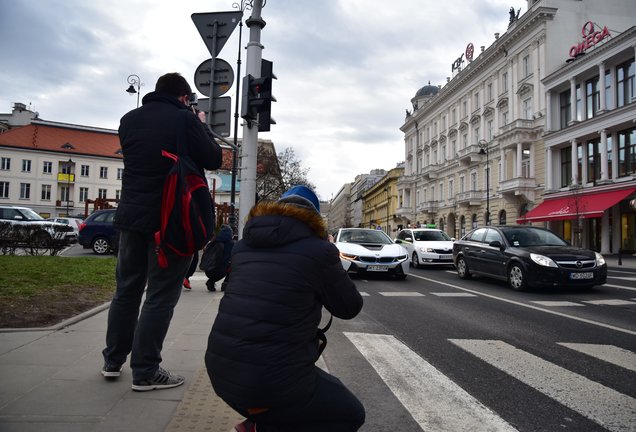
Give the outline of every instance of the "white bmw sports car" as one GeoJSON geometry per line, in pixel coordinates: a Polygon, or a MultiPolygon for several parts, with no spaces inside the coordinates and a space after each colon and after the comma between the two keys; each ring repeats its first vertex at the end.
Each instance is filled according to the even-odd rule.
{"type": "Polygon", "coordinates": [[[393,276],[398,279],[405,279],[409,270],[408,252],[405,248],[395,242],[387,235],[383,231],[363,228],[344,228],[339,230],[334,239],[336,245],[340,252],[340,258],[343,266],[346,271],[353,274],[384,274],[393,276]]]}

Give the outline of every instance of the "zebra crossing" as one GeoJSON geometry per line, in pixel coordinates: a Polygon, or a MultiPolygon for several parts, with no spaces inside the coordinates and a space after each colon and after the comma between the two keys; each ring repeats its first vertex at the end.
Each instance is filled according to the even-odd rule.
{"type": "MultiPolygon", "coordinates": [[[[343,332],[344,336],[351,342],[357,351],[371,366],[422,429],[441,432],[474,431],[477,423],[480,431],[516,431],[515,427],[511,425],[392,335],[355,332],[343,332]]],[[[460,339],[449,339],[448,341],[471,355],[527,385],[610,431],[624,432],[636,430],[636,399],[500,340],[460,339]]],[[[567,348],[583,356],[589,356],[622,368],[629,374],[636,372],[636,353],[611,345],[558,342],[557,345],[567,348]]],[[[320,365],[326,370],[326,365],[321,360],[320,365]]]]}

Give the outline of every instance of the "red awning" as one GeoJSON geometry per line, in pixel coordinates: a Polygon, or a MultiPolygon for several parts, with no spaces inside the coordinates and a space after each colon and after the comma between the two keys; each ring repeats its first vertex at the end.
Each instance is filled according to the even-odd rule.
{"type": "Polygon", "coordinates": [[[575,192],[569,196],[551,199],[547,199],[535,208],[531,210],[523,216],[517,219],[517,223],[522,223],[585,218],[597,218],[602,216],[605,210],[624,199],[634,192],[636,188],[632,188],[605,192],[587,193],[581,192],[575,192]]]}

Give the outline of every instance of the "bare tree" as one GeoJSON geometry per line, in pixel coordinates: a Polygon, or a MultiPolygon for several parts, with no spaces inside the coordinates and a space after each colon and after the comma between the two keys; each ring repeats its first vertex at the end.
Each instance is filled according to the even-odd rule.
{"type": "Polygon", "coordinates": [[[282,194],[292,186],[303,185],[315,191],[315,187],[307,178],[309,168],[303,168],[296,156],[293,148],[287,148],[282,152],[275,155],[272,148],[263,147],[259,147],[257,157],[258,162],[257,175],[257,192],[260,199],[275,200],[279,198],[282,194]]]}

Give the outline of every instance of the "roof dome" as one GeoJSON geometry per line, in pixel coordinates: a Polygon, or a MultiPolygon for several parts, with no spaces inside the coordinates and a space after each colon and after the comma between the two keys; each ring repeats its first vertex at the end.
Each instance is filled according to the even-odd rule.
{"type": "Polygon", "coordinates": [[[431,85],[429,80],[429,83],[418,90],[415,96],[415,98],[422,97],[427,97],[433,96],[438,94],[439,90],[438,86],[431,85]]]}

